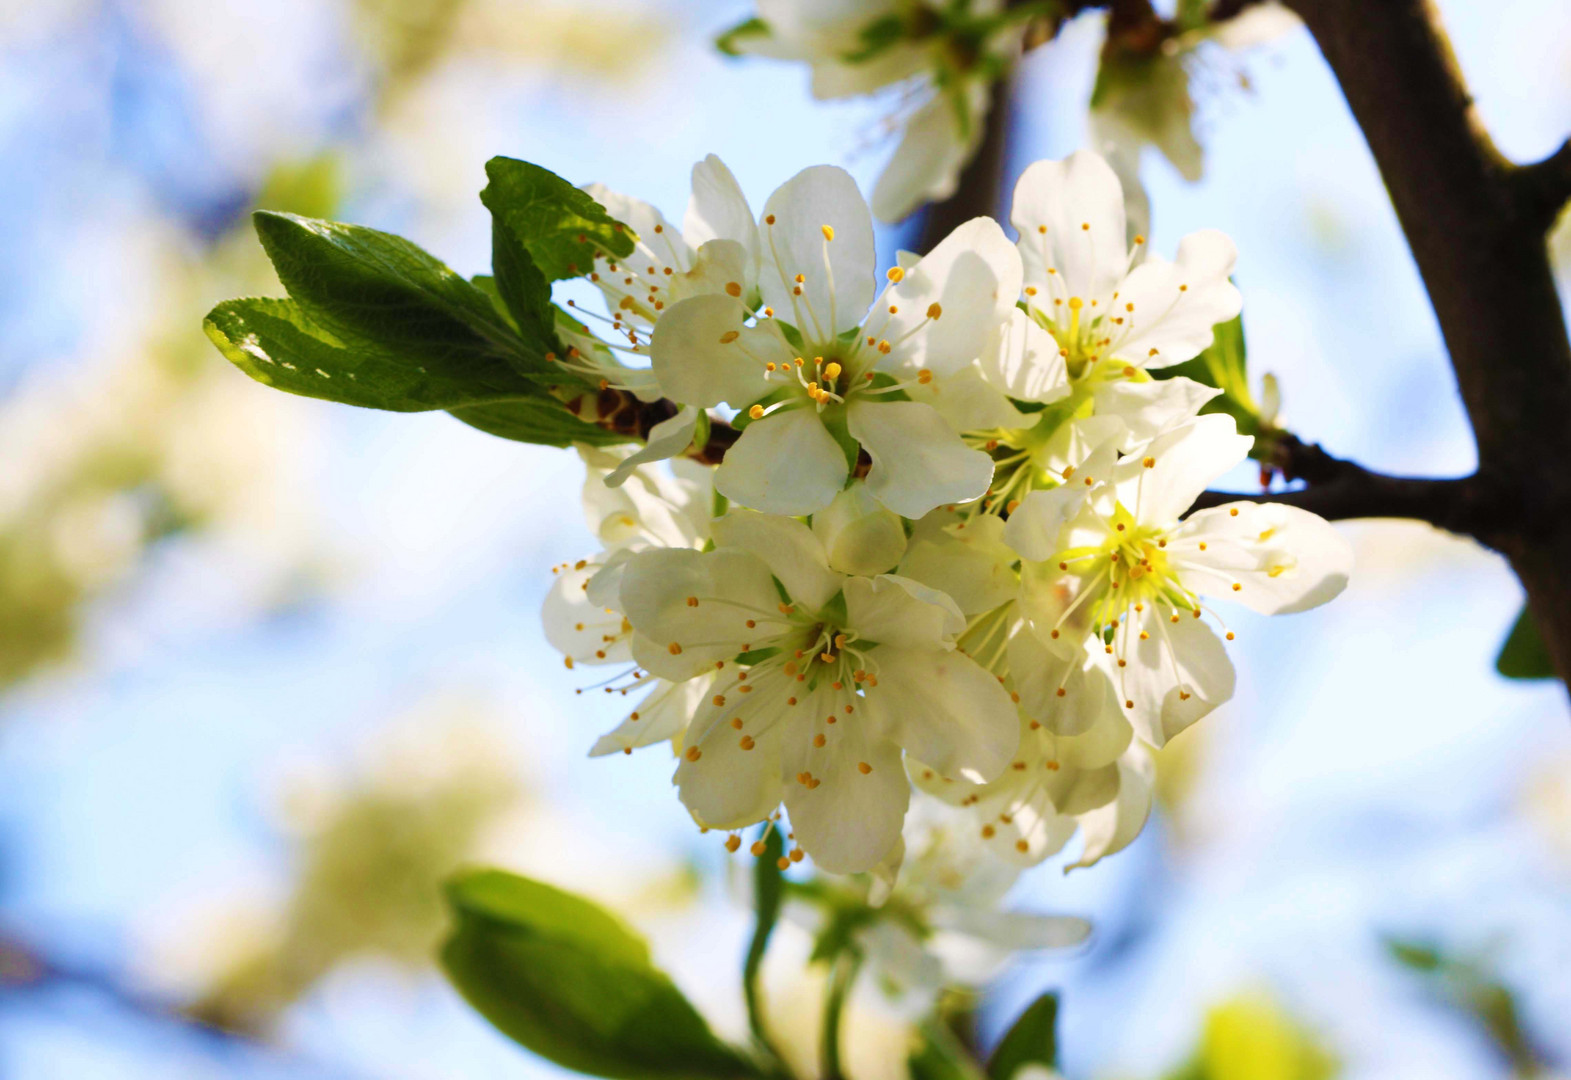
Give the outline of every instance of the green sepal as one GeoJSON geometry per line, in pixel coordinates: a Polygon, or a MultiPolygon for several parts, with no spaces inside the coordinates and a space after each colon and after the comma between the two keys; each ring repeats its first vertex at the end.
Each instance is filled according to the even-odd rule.
{"type": "Polygon", "coordinates": [[[778,646],[772,646],[738,654],[734,659],[735,663],[742,665],[754,665],[779,654],[783,649],[778,646]]]}
{"type": "Polygon", "coordinates": [[[1056,1029],[1059,999],[1054,991],[1042,995],[1018,1017],[996,1047],[988,1063],[987,1073],[990,1080],[1011,1080],[1022,1068],[1036,1063],[1050,1069],[1056,1068],[1058,1054],[1056,1029]]]}
{"type": "Polygon", "coordinates": [[[771,32],[766,22],[755,16],[733,26],[719,34],[715,39],[715,45],[723,54],[734,57],[741,56],[743,51],[736,44],[746,37],[769,37],[771,32]]]}
{"type": "Polygon", "coordinates": [[[907,37],[907,21],[903,13],[895,12],[873,20],[862,27],[858,33],[858,47],[840,57],[843,62],[850,64],[865,63],[891,48],[907,37]]]}
{"type": "Polygon", "coordinates": [[[1497,656],[1495,666],[1498,673],[1506,678],[1522,680],[1548,679],[1558,677],[1552,659],[1544,643],[1529,609],[1524,605],[1497,656]]]}
{"type": "Polygon", "coordinates": [[[445,889],[456,924],[441,951],[441,964],[452,983],[472,1006],[505,1034],[533,1052],[561,1066],[593,1075],[626,1080],[685,1080],[760,1076],[754,1064],[715,1037],[703,1018],[666,975],[652,965],[647,944],[614,916],[587,900],[537,881],[496,870],[460,872],[445,889]]]}

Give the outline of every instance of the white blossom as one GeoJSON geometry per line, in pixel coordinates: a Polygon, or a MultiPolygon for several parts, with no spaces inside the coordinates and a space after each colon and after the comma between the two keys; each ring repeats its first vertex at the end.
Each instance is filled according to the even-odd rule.
{"type": "Polygon", "coordinates": [[[682,799],[701,825],[734,830],[769,817],[784,800],[798,844],[824,869],[839,873],[866,870],[882,860],[898,839],[910,792],[901,753],[907,750],[944,775],[984,781],[1003,770],[1018,739],[1013,706],[998,680],[952,648],[965,619],[946,596],[899,576],[847,577],[830,569],[822,545],[807,526],[792,519],[738,510],[714,522],[715,551],[651,550],[632,557],[623,576],[620,601],[633,629],[632,654],[644,669],[674,682],[714,674],[713,694],[695,714],[676,777],[682,799]]]}

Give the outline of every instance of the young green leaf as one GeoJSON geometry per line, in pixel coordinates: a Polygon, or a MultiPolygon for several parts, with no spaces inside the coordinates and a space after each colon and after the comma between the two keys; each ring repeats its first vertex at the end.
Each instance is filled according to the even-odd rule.
{"type": "Polygon", "coordinates": [[[495,870],[478,870],[459,874],[446,889],[457,925],[441,951],[442,966],[461,994],[496,1027],[528,1049],[564,1067],[599,1076],[632,1080],[693,1080],[758,1076],[757,1068],[736,1051],[718,1040],[688,1000],[650,961],[647,945],[619,920],[591,902],[536,881],[495,870]]]}
{"type": "Polygon", "coordinates": [[[745,39],[757,37],[761,38],[770,36],[771,32],[767,24],[761,18],[751,17],[729,28],[718,35],[715,40],[715,45],[720,52],[733,57],[742,55],[742,43],[745,39]]]}
{"type": "MultiPolygon", "coordinates": [[[[1150,372],[1156,379],[1183,376],[1224,391],[1201,409],[1202,414],[1224,412],[1234,417],[1241,435],[1263,435],[1271,417],[1262,418],[1260,405],[1255,401],[1249,386],[1247,367],[1247,353],[1241,316],[1216,326],[1213,343],[1194,359],[1150,372]]],[[[1267,449],[1263,443],[1257,443],[1257,449],[1267,449]]]]}
{"type": "Polygon", "coordinates": [[[1020,1015],[997,1046],[988,1064],[988,1076],[993,1080],[1011,1080],[1022,1067],[1032,1064],[1039,1064],[1051,1069],[1057,1065],[1057,1048],[1056,1025],[1058,1009],[1057,993],[1047,992],[1040,997],[1020,1015]]]}
{"type": "Polygon", "coordinates": [[[771,1047],[766,1028],[758,982],[769,940],[780,913],[782,897],[782,878],[778,863],[783,854],[783,843],[780,830],[766,825],[766,833],[763,837],[764,851],[754,862],[754,882],[755,930],[744,960],[743,985],[750,1027],[756,1039],[765,1047],[771,1047]]]}
{"type": "Polygon", "coordinates": [[[488,183],[479,196],[498,226],[508,231],[549,282],[589,272],[598,253],[621,259],[633,253],[633,234],[613,218],[591,196],[550,171],[530,163],[497,156],[486,164],[488,183]]]}
{"type": "Polygon", "coordinates": [[[285,288],[307,318],[350,348],[375,346],[429,357],[463,352],[473,359],[485,356],[506,360],[521,372],[560,381],[560,374],[552,370],[538,342],[525,342],[498,312],[487,294],[416,245],[400,237],[363,227],[260,211],[254,217],[257,233],[285,288]]]}
{"type": "Polygon", "coordinates": [[[1556,672],[1551,658],[1528,608],[1524,606],[1499,652],[1495,665],[1499,674],[1507,678],[1526,680],[1556,678],[1556,672]]]}

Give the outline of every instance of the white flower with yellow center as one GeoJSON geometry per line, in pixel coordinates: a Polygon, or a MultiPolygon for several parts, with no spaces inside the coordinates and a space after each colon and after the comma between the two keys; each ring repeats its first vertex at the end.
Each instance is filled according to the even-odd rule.
{"type": "Polygon", "coordinates": [[[1221,414],[1200,417],[1161,435],[1116,465],[1110,482],[1097,485],[1088,496],[1075,497],[1073,486],[1030,494],[1005,526],[1004,539],[1022,556],[1023,608],[1035,633],[1051,646],[1086,644],[1111,677],[1127,717],[1142,740],[1158,747],[1232,695],[1235,675],[1222,643],[1206,620],[1202,594],[1236,600],[1265,615],[1302,611],[1333,599],[1345,586],[1351,566],[1351,549],[1327,522],[1315,515],[1283,504],[1235,503],[1181,517],[1209,483],[1246,458],[1252,439],[1237,434],[1232,418],[1221,414]]]}
{"type": "Polygon", "coordinates": [[[889,510],[913,519],[944,503],[972,500],[985,492],[993,472],[989,455],[969,448],[930,404],[898,398],[902,391],[963,374],[990,347],[1014,309],[1020,278],[1020,260],[996,223],[981,217],[961,226],[909,270],[891,269],[889,283],[875,303],[875,255],[871,216],[852,178],[838,167],[820,166],[805,170],[773,193],[761,224],[763,260],[760,285],[765,307],[758,318],[742,301],[724,294],[694,297],[663,313],[651,343],[654,372],[666,394],[685,406],[710,407],[724,403],[743,412],[745,428],[716,474],[716,489],[735,502],[771,513],[802,516],[823,509],[844,486],[860,446],[871,458],[866,490],[889,510]]]}
{"type": "Polygon", "coordinates": [[[1019,739],[1013,703],[996,678],[953,649],[964,619],[944,595],[898,576],[848,577],[829,569],[823,546],[806,524],[786,518],[735,510],[714,524],[714,551],[652,550],[633,557],[622,576],[621,605],[633,629],[632,654],[644,669],[674,682],[714,675],[711,693],[692,719],[676,778],[683,801],[701,825],[734,830],[769,817],[783,800],[798,844],[826,871],[845,873],[867,870],[884,858],[898,841],[910,793],[901,753],[908,751],[942,774],[982,782],[999,775],[1019,739]]]}

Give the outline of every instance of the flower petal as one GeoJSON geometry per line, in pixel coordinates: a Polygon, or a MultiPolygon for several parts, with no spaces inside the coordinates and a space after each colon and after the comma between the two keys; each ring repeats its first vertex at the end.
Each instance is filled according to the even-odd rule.
{"type": "Polygon", "coordinates": [[[1011,565],[1017,560],[1015,554],[1002,540],[1003,522],[993,515],[979,516],[957,532],[937,531],[930,535],[912,539],[898,573],[949,595],[965,616],[975,615],[992,610],[1015,598],[1018,582],[1011,565]]]}
{"type": "Polygon", "coordinates": [[[682,733],[709,693],[713,679],[700,677],[675,683],[661,679],[621,724],[598,739],[589,753],[591,757],[598,757],[671,740],[682,733]]]}
{"type": "Polygon", "coordinates": [[[1045,730],[1055,736],[1077,736],[1092,730],[1109,710],[1117,716],[1118,704],[1107,676],[1099,667],[1090,663],[1084,649],[1068,644],[1066,639],[1050,643],[1028,626],[1015,632],[1008,644],[1009,672],[1022,712],[1042,724],[1045,730]]]}
{"type": "Polygon", "coordinates": [[[1303,509],[1275,503],[1257,504],[1241,502],[1200,511],[1190,516],[1169,539],[1170,558],[1183,560],[1182,581],[1186,587],[1202,593],[1235,600],[1264,615],[1302,612],[1333,599],[1345,589],[1352,567],[1352,548],[1329,522],[1303,509]],[[1204,552],[1197,546],[1206,541],[1204,552]]]}
{"type": "MultiPolygon", "coordinates": [[[[898,746],[883,735],[881,729],[866,718],[854,716],[822,729],[827,741],[823,748],[815,747],[804,738],[796,760],[787,749],[786,771],[809,772],[817,783],[812,786],[791,782],[786,784],[784,796],[796,840],[822,869],[834,873],[853,873],[869,870],[887,856],[901,839],[901,828],[911,791],[898,746]]],[[[815,695],[815,704],[825,695],[815,695]]]]}
{"type": "Polygon", "coordinates": [[[992,477],[993,461],[985,452],[969,449],[932,407],[915,402],[864,401],[853,398],[846,411],[849,431],[868,452],[873,462],[866,483],[871,494],[887,507],[906,518],[919,518],[943,503],[971,501],[985,493],[992,477]]]}
{"type": "Polygon", "coordinates": [[[731,660],[755,635],[745,622],[760,612],[773,612],[779,600],[768,566],[751,553],[731,548],[702,553],[691,549],[654,549],[637,554],[624,569],[621,594],[624,612],[635,630],[655,647],[645,651],[635,646],[635,659],[654,673],[674,681],[692,677],[720,660],[731,660]]]}
{"type": "Polygon", "coordinates": [[[1162,434],[1148,444],[1141,456],[1132,456],[1119,463],[1116,471],[1118,500],[1135,512],[1140,524],[1166,528],[1175,523],[1210,483],[1246,458],[1254,439],[1238,434],[1233,417],[1221,413],[1202,416],[1162,434]],[[1144,460],[1152,460],[1152,466],[1144,467],[1144,460]]]}
{"type": "Polygon", "coordinates": [[[542,606],[542,622],[548,644],[576,663],[594,664],[625,663],[630,659],[629,645],[621,614],[592,604],[586,594],[587,584],[599,569],[599,565],[587,565],[581,569],[569,567],[558,574],[542,606]]]}
{"type": "Polygon", "coordinates": [[[1100,156],[1081,149],[1063,161],[1039,161],[1027,168],[1016,185],[1010,220],[1020,236],[1019,245],[1028,284],[1046,285],[1049,269],[1055,270],[1068,294],[1089,300],[1109,297],[1123,277],[1128,261],[1123,193],[1116,174],[1100,156]]]}
{"type": "Polygon", "coordinates": [[[982,374],[990,384],[1017,400],[1040,402],[1056,401],[1069,394],[1071,389],[1066,366],[1057,341],[1025,312],[1015,308],[980,361],[982,374]]]}
{"type": "Polygon", "coordinates": [[[849,470],[844,452],[811,406],[781,410],[748,425],[737,442],[730,447],[715,475],[715,489],[732,501],[768,513],[792,516],[810,515],[828,505],[843,487],[849,470]]]}
{"type": "Polygon", "coordinates": [[[1201,407],[1223,391],[1181,376],[1138,382],[1131,379],[1116,379],[1096,384],[1092,392],[1095,414],[1117,416],[1128,428],[1126,439],[1120,449],[1127,453],[1155,437],[1164,430],[1197,416],[1201,407]]]}
{"type": "Polygon", "coordinates": [[[773,193],[766,204],[762,231],[764,264],[759,282],[765,302],[800,331],[805,339],[830,344],[840,333],[860,325],[874,294],[875,251],[871,216],[853,178],[840,167],[823,165],[803,170],[773,193]],[[795,294],[795,277],[801,274],[800,295],[795,294]],[[835,239],[826,239],[826,229],[835,239]]]}
{"type": "Polygon", "coordinates": [[[677,414],[651,428],[645,446],[622,461],[605,479],[605,486],[618,487],[625,483],[639,466],[679,455],[691,445],[695,434],[700,410],[696,406],[687,405],[680,408],[677,414]]]}
{"type": "Polygon", "coordinates": [[[926,202],[944,200],[957,189],[960,173],[979,140],[986,109],[971,118],[971,138],[963,129],[951,97],[938,93],[908,118],[899,142],[874,187],[872,202],[874,212],[881,221],[892,223],[903,220],[926,202]]]}
{"type": "Polygon", "coordinates": [[[1127,321],[1110,346],[1109,355],[1146,367],[1162,367],[1191,359],[1213,342],[1213,326],[1236,317],[1241,309],[1241,294],[1229,279],[1238,254],[1232,240],[1218,230],[1202,230],[1183,237],[1174,263],[1153,257],[1134,269],[1119,287],[1116,307],[1127,321]]]}
{"type": "Polygon", "coordinates": [[[926,382],[908,382],[905,392],[908,399],[932,406],[956,432],[982,431],[997,428],[1019,428],[1031,426],[1027,417],[1014,407],[1005,393],[987,382],[978,363],[974,361],[951,374],[938,376],[926,382]]]}
{"type": "Polygon", "coordinates": [[[1014,704],[997,679],[970,659],[954,651],[923,650],[884,646],[872,651],[878,683],[866,696],[867,707],[886,723],[894,738],[918,759],[947,777],[980,783],[994,779],[1005,769],[1019,744],[1019,723],[1014,704]]]}
{"type": "Polygon", "coordinates": [[[871,577],[890,570],[899,562],[908,545],[903,519],[879,504],[867,490],[865,484],[854,482],[835,497],[827,508],[813,515],[812,532],[822,543],[831,568],[844,573],[871,577]]]}
{"type": "Polygon", "coordinates": [[[1115,655],[1127,660],[1127,667],[1107,669],[1125,703],[1125,714],[1139,738],[1159,749],[1177,734],[1232,697],[1236,676],[1223,644],[1207,623],[1179,610],[1179,622],[1171,622],[1171,609],[1154,605],[1141,615],[1130,612],[1114,643],[1115,655]],[[1136,637],[1142,631],[1148,635],[1144,641],[1136,637]]]}
{"type": "Polygon", "coordinates": [[[1000,911],[970,907],[946,908],[940,923],[944,929],[957,931],[1012,951],[1068,948],[1084,943],[1090,936],[1092,928],[1090,922],[1082,918],[1013,911],[1000,911]]]}
{"type": "Polygon", "coordinates": [[[783,716],[787,708],[781,686],[762,684],[755,692],[719,707],[706,700],[693,718],[675,777],[681,800],[700,824],[717,829],[737,829],[764,819],[778,806],[782,796],[781,759],[783,741],[793,736],[792,726],[783,716]],[[741,717],[744,727],[736,730],[730,720],[741,717]]]}
{"type": "Polygon", "coordinates": [[[780,581],[793,601],[814,610],[821,608],[841,589],[842,577],[828,568],[823,546],[807,525],[793,518],[759,513],[751,510],[735,509],[713,523],[713,533],[717,546],[748,551],[763,561],[780,581]]]}
{"type": "Polygon", "coordinates": [[[761,326],[747,327],[744,322],[749,313],[741,302],[725,294],[696,296],[679,302],[664,313],[656,324],[650,347],[653,372],[667,395],[683,404],[708,408],[726,401],[740,409],[770,392],[764,364],[770,359],[788,362],[791,358],[777,336],[761,326]]]}
{"type": "Polygon", "coordinates": [[[746,198],[732,172],[716,155],[710,154],[693,166],[692,174],[692,195],[684,218],[683,235],[689,244],[699,247],[711,240],[724,239],[740,242],[746,252],[748,277],[742,284],[756,287],[760,257],[760,240],[756,221],[746,198]]]}
{"type": "Polygon", "coordinates": [[[844,592],[847,608],[847,625],[856,631],[859,637],[887,646],[923,649],[941,649],[965,628],[965,619],[950,597],[911,580],[893,575],[882,575],[876,578],[851,578],[845,582],[844,592]]]}
{"type": "Polygon", "coordinates": [[[1137,747],[1132,747],[1119,761],[1120,780],[1118,798],[1112,803],[1080,816],[1079,822],[1084,840],[1084,849],[1078,861],[1066,867],[1066,871],[1093,865],[1102,858],[1123,849],[1140,834],[1149,815],[1154,777],[1154,766],[1150,755],[1137,747]]]}
{"type": "Polygon", "coordinates": [[[887,318],[875,335],[894,343],[891,351],[879,365],[881,369],[912,375],[924,367],[940,375],[952,374],[979,357],[1012,313],[1024,316],[1015,305],[1023,283],[1020,257],[995,220],[980,216],[960,225],[883,293],[878,306],[887,318]]]}

